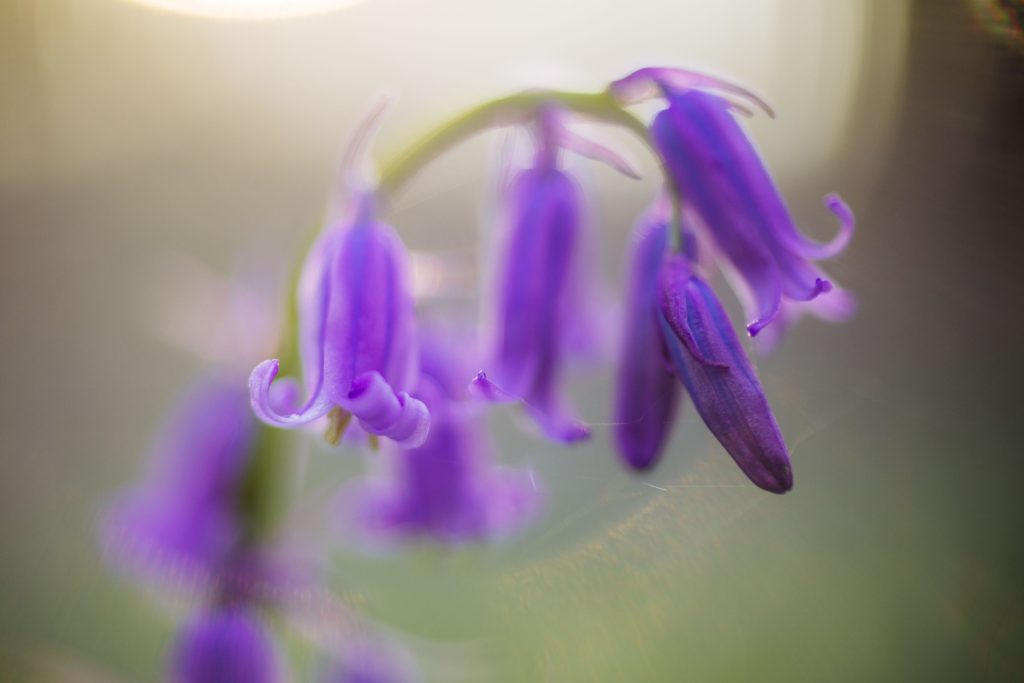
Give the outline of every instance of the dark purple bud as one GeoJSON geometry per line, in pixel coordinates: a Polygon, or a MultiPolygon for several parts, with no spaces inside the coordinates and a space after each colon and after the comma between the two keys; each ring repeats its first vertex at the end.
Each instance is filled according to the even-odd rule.
{"type": "Polygon", "coordinates": [[[663,262],[659,279],[660,319],[664,337],[676,373],[684,384],[704,422],[747,476],[759,487],[775,493],[783,493],[791,489],[793,481],[789,456],[779,428],[766,399],[764,392],[723,308],[711,288],[692,273],[690,265],[682,255],[673,254],[663,262]]]}
{"type": "Polygon", "coordinates": [[[679,393],[677,381],[671,371],[658,320],[658,271],[666,252],[668,222],[664,212],[656,208],[638,222],[634,230],[630,271],[630,283],[625,314],[624,338],[619,358],[613,419],[613,434],[619,454],[630,467],[640,470],[651,467],[656,463],[668,440],[675,417],[679,393]]]}

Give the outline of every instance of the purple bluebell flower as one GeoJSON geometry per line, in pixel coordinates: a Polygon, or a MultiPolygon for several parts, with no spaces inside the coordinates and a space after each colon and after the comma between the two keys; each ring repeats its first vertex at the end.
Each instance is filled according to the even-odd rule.
{"type": "Polygon", "coordinates": [[[306,387],[310,394],[305,404],[292,414],[281,414],[271,405],[270,388],[280,366],[277,360],[264,361],[253,370],[250,379],[251,400],[256,415],[266,423],[281,427],[297,427],[332,413],[338,423],[354,416],[363,430],[412,447],[423,442],[429,429],[429,413],[422,402],[406,393],[416,382],[417,364],[414,305],[409,286],[407,253],[393,229],[375,218],[371,195],[362,195],[350,220],[325,232],[309,254],[302,276],[299,295],[301,352],[306,387]]]}
{"type": "Polygon", "coordinates": [[[309,396],[296,410],[281,411],[271,398],[271,386],[280,368],[278,359],[261,362],[251,373],[249,383],[251,401],[255,414],[267,424],[284,428],[297,427],[330,415],[329,441],[337,443],[354,417],[363,432],[410,446],[422,443],[429,429],[429,415],[424,404],[406,393],[417,381],[416,323],[406,249],[394,229],[377,218],[375,196],[365,178],[366,151],[389,100],[382,98],[357,127],[344,152],[337,192],[332,197],[327,227],[309,253],[298,282],[299,347],[305,388],[309,396]]]}
{"type": "Polygon", "coordinates": [[[457,543],[495,539],[517,531],[537,517],[543,496],[532,472],[496,468],[480,405],[468,399],[465,380],[469,346],[451,339],[427,337],[422,349],[422,371],[417,391],[431,411],[432,427],[426,441],[417,448],[399,448],[391,452],[391,469],[383,476],[360,481],[343,491],[339,498],[346,523],[354,523],[357,533],[372,543],[424,537],[440,543],[457,543]]]}
{"type": "Polygon", "coordinates": [[[250,459],[257,423],[253,418],[241,384],[212,376],[198,382],[185,393],[157,441],[150,457],[149,470],[142,483],[118,497],[103,516],[101,528],[104,544],[112,560],[119,566],[147,576],[207,577],[223,566],[235,552],[243,531],[237,510],[239,491],[250,459]]]}
{"type": "Polygon", "coordinates": [[[625,313],[624,336],[618,361],[613,419],[613,436],[618,452],[629,466],[635,469],[647,469],[655,464],[668,440],[679,401],[679,386],[673,373],[658,318],[658,273],[666,252],[669,215],[663,206],[657,205],[635,226],[631,253],[630,280],[625,313]]]}
{"type": "Polygon", "coordinates": [[[258,616],[242,608],[226,607],[198,613],[179,633],[171,656],[169,680],[173,683],[279,683],[283,678],[276,651],[258,616]]]}
{"type": "Polygon", "coordinates": [[[504,238],[494,321],[492,358],[485,374],[480,374],[474,384],[477,395],[489,400],[521,403],[546,437],[569,443],[589,437],[590,429],[579,420],[564,393],[563,380],[567,357],[580,348],[580,331],[593,328],[588,304],[587,269],[596,266],[579,262],[585,246],[582,191],[574,178],[560,167],[560,153],[566,149],[604,162],[628,176],[637,177],[627,161],[616,153],[569,131],[558,108],[548,107],[541,110],[537,124],[536,151],[532,166],[517,174],[509,184],[504,203],[504,238]]]}
{"type": "Polygon", "coordinates": [[[783,493],[792,488],[792,473],[789,456],[780,431],[757,377],[722,306],[711,288],[693,273],[692,265],[684,255],[676,253],[666,257],[659,275],[658,293],[659,321],[675,372],[686,388],[704,422],[743,471],[757,486],[775,493],[783,493]]]}
{"type": "Polygon", "coordinates": [[[783,301],[810,301],[832,289],[831,283],[813,261],[834,257],[844,249],[852,234],[854,223],[852,212],[835,194],[826,197],[826,205],[841,221],[841,230],[828,245],[810,241],[799,232],[768,171],[732,113],[746,108],[734,99],[741,99],[771,111],[762,101],[741,88],[694,73],[674,69],[644,68],[613,84],[612,90],[623,102],[633,102],[661,92],[669,106],[655,116],[650,132],[677,194],[696,211],[714,243],[745,285],[749,334],[756,335],[777,316],[783,301]]]}

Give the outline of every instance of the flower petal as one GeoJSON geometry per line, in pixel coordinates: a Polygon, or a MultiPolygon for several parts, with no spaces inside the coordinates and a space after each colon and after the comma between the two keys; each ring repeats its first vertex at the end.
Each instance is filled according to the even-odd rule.
{"type": "Polygon", "coordinates": [[[774,111],[765,101],[752,92],[733,83],[701,73],[674,67],[644,67],[612,83],[609,88],[616,99],[624,104],[635,104],[664,94],[665,90],[681,91],[699,88],[721,91],[741,98],[761,109],[769,116],[774,118],[774,111]]]}
{"type": "Polygon", "coordinates": [[[271,386],[279,370],[279,361],[275,359],[260,362],[250,375],[249,382],[250,399],[254,414],[262,421],[273,426],[284,427],[294,427],[306,424],[327,414],[334,405],[321,385],[318,392],[311,396],[305,406],[296,413],[282,414],[277,412],[271,394],[271,386]]]}
{"type": "Polygon", "coordinates": [[[396,394],[380,373],[373,371],[359,376],[354,381],[342,407],[357,418],[361,427],[369,433],[387,437],[406,447],[415,447],[423,443],[427,436],[430,424],[430,415],[424,403],[404,393],[396,394]]]}

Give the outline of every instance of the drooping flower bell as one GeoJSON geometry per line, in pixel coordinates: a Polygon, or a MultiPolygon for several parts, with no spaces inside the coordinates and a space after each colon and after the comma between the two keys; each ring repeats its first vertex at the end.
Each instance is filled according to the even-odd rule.
{"type": "MultiPolygon", "coordinates": [[[[271,404],[270,389],[279,369],[279,360],[267,360],[255,367],[250,377],[250,396],[255,413],[263,422],[280,427],[297,427],[331,414],[332,421],[328,438],[337,442],[353,416],[364,431],[411,447],[423,442],[429,429],[429,414],[424,404],[407,393],[417,380],[416,326],[406,250],[394,230],[376,217],[373,193],[354,190],[346,201],[347,214],[328,226],[311,251],[304,266],[299,287],[300,349],[308,400],[294,412],[278,412],[271,404]]],[[[368,125],[364,125],[352,147],[364,147],[368,125]]],[[[349,174],[345,182],[355,182],[349,174]]]]}
{"type": "Polygon", "coordinates": [[[775,493],[783,493],[792,488],[793,479],[789,456],[780,430],[757,377],[721,304],[712,289],[694,273],[691,262],[681,252],[667,255],[661,266],[658,278],[658,316],[664,339],[675,373],[685,386],[698,412],[707,426],[742,470],[757,486],[775,493]]]}
{"type": "Polygon", "coordinates": [[[734,110],[748,111],[736,98],[772,112],[759,98],[741,88],[695,73],[676,69],[644,68],[612,84],[612,90],[621,102],[630,103],[661,94],[669,104],[651,123],[651,135],[676,192],[695,210],[718,250],[738,276],[736,280],[747,310],[749,334],[756,335],[777,316],[783,301],[808,302],[832,289],[832,284],[813,261],[834,257],[844,249],[853,233],[853,214],[837,195],[826,196],[826,205],[841,221],[841,230],[829,244],[818,244],[806,238],[798,230],[763,162],[735,119],[734,110]]]}
{"type": "Polygon", "coordinates": [[[540,110],[537,123],[536,152],[532,165],[512,178],[504,202],[504,238],[502,246],[491,356],[486,373],[480,373],[472,385],[478,396],[497,402],[519,401],[547,437],[566,443],[588,438],[591,430],[579,420],[564,393],[564,373],[567,357],[578,337],[573,331],[587,326],[576,321],[587,308],[585,288],[579,286],[580,269],[597,265],[580,263],[576,260],[583,251],[582,192],[574,178],[560,167],[559,157],[564,148],[605,162],[629,176],[638,177],[622,157],[596,143],[579,137],[565,127],[560,110],[550,106],[540,110]]]}
{"type": "Polygon", "coordinates": [[[422,446],[388,452],[390,469],[379,476],[369,477],[343,489],[338,499],[344,526],[354,526],[356,535],[375,545],[404,540],[424,539],[446,544],[493,540],[512,534],[536,518],[544,498],[532,472],[496,467],[481,405],[468,396],[465,379],[467,367],[472,367],[472,346],[450,336],[434,333],[422,339],[422,370],[417,391],[429,407],[433,421],[430,433],[422,446]]]}
{"type": "Polygon", "coordinates": [[[179,634],[171,656],[169,680],[173,683],[280,683],[283,679],[277,653],[258,616],[246,609],[237,607],[225,607],[202,612],[185,625],[179,634]]]}
{"type": "Polygon", "coordinates": [[[679,401],[679,385],[673,373],[658,318],[658,274],[668,246],[667,237],[670,217],[662,203],[658,203],[634,227],[624,325],[624,337],[621,345],[616,376],[616,392],[613,410],[613,435],[617,450],[626,464],[635,469],[646,469],[654,465],[668,441],[679,401]]]}

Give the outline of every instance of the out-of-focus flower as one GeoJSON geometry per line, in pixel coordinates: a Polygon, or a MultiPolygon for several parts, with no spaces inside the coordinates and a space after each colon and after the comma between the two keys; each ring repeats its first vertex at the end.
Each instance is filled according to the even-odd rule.
{"type": "Polygon", "coordinates": [[[657,297],[659,268],[666,254],[669,217],[663,206],[657,205],[635,225],[631,252],[630,279],[624,323],[625,333],[618,362],[613,420],[613,435],[618,452],[629,466],[636,469],[645,469],[654,465],[668,440],[679,400],[678,382],[673,374],[658,319],[657,297]]]}
{"type": "Polygon", "coordinates": [[[242,386],[216,376],[198,382],[185,393],[157,441],[150,457],[149,469],[142,483],[119,496],[105,513],[101,527],[105,547],[115,564],[134,572],[157,577],[167,572],[180,579],[207,578],[226,564],[235,552],[243,531],[237,508],[239,492],[250,459],[257,425],[251,414],[242,386]]]}
{"type": "Polygon", "coordinates": [[[422,537],[442,543],[457,543],[495,539],[517,531],[534,519],[539,511],[542,495],[532,473],[498,468],[493,464],[492,450],[480,406],[468,400],[464,381],[468,347],[453,340],[439,337],[426,339],[422,351],[422,371],[417,391],[429,407],[432,418],[431,432],[419,448],[395,449],[391,470],[384,476],[361,481],[343,491],[339,499],[349,523],[354,523],[358,533],[371,543],[422,537]]]}
{"type": "Polygon", "coordinates": [[[733,110],[747,111],[744,105],[728,97],[739,98],[768,110],[767,105],[747,91],[709,77],[675,69],[646,68],[614,83],[611,90],[625,103],[661,94],[669,105],[656,116],[651,126],[652,137],[677,193],[696,210],[700,220],[745,287],[749,334],[756,335],[777,316],[783,301],[807,302],[831,290],[833,286],[813,261],[834,257],[844,249],[852,235],[854,223],[852,212],[835,194],[826,197],[826,205],[841,220],[841,230],[829,244],[813,243],[799,232],[771,177],[734,116],[733,110]]]}
{"type": "Polygon", "coordinates": [[[258,617],[243,608],[225,607],[200,612],[180,631],[171,656],[170,683],[277,683],[283,679],[277,654],[258,617]]]}
{"type": "Polygon", "coordinates": [[[683,254],[672,254],[663,261],[659,278],[659,314],[663,334],[675,372],[686,388],[704,422],[747,476],[759,487],[775,493],[783,493],[792,488],[792,471],[786,447],[763,390],[723,308],[711,288],[693,273],[691,265],[683,254]]]}
{"type": "Polygon", "coordinates": [[[590,313],[587,301],[589,276],[587,271],[597,265],[580,263],[578,256],[583,253],[582,191],[573,177],[560,168],[559,156],[564,148],[603,161],[626,174],[637,177],[627,162],[619,155],[568,130],[558,109],[550,107],[542,109],[537,124],[536,151],[532,165],[514,176],[507,189],[501,221],[506,232],[502,246],[491,356],[486,375],[480,375],[474,385],[479,396],[494,401],[520,401],[545,435],[560,442],[572,442],[587,438],[591,430],[576,417],[564,394],[563,377],[567,357],[580,342],[580,331],[594,327],[585,317],[590,313]]]}

